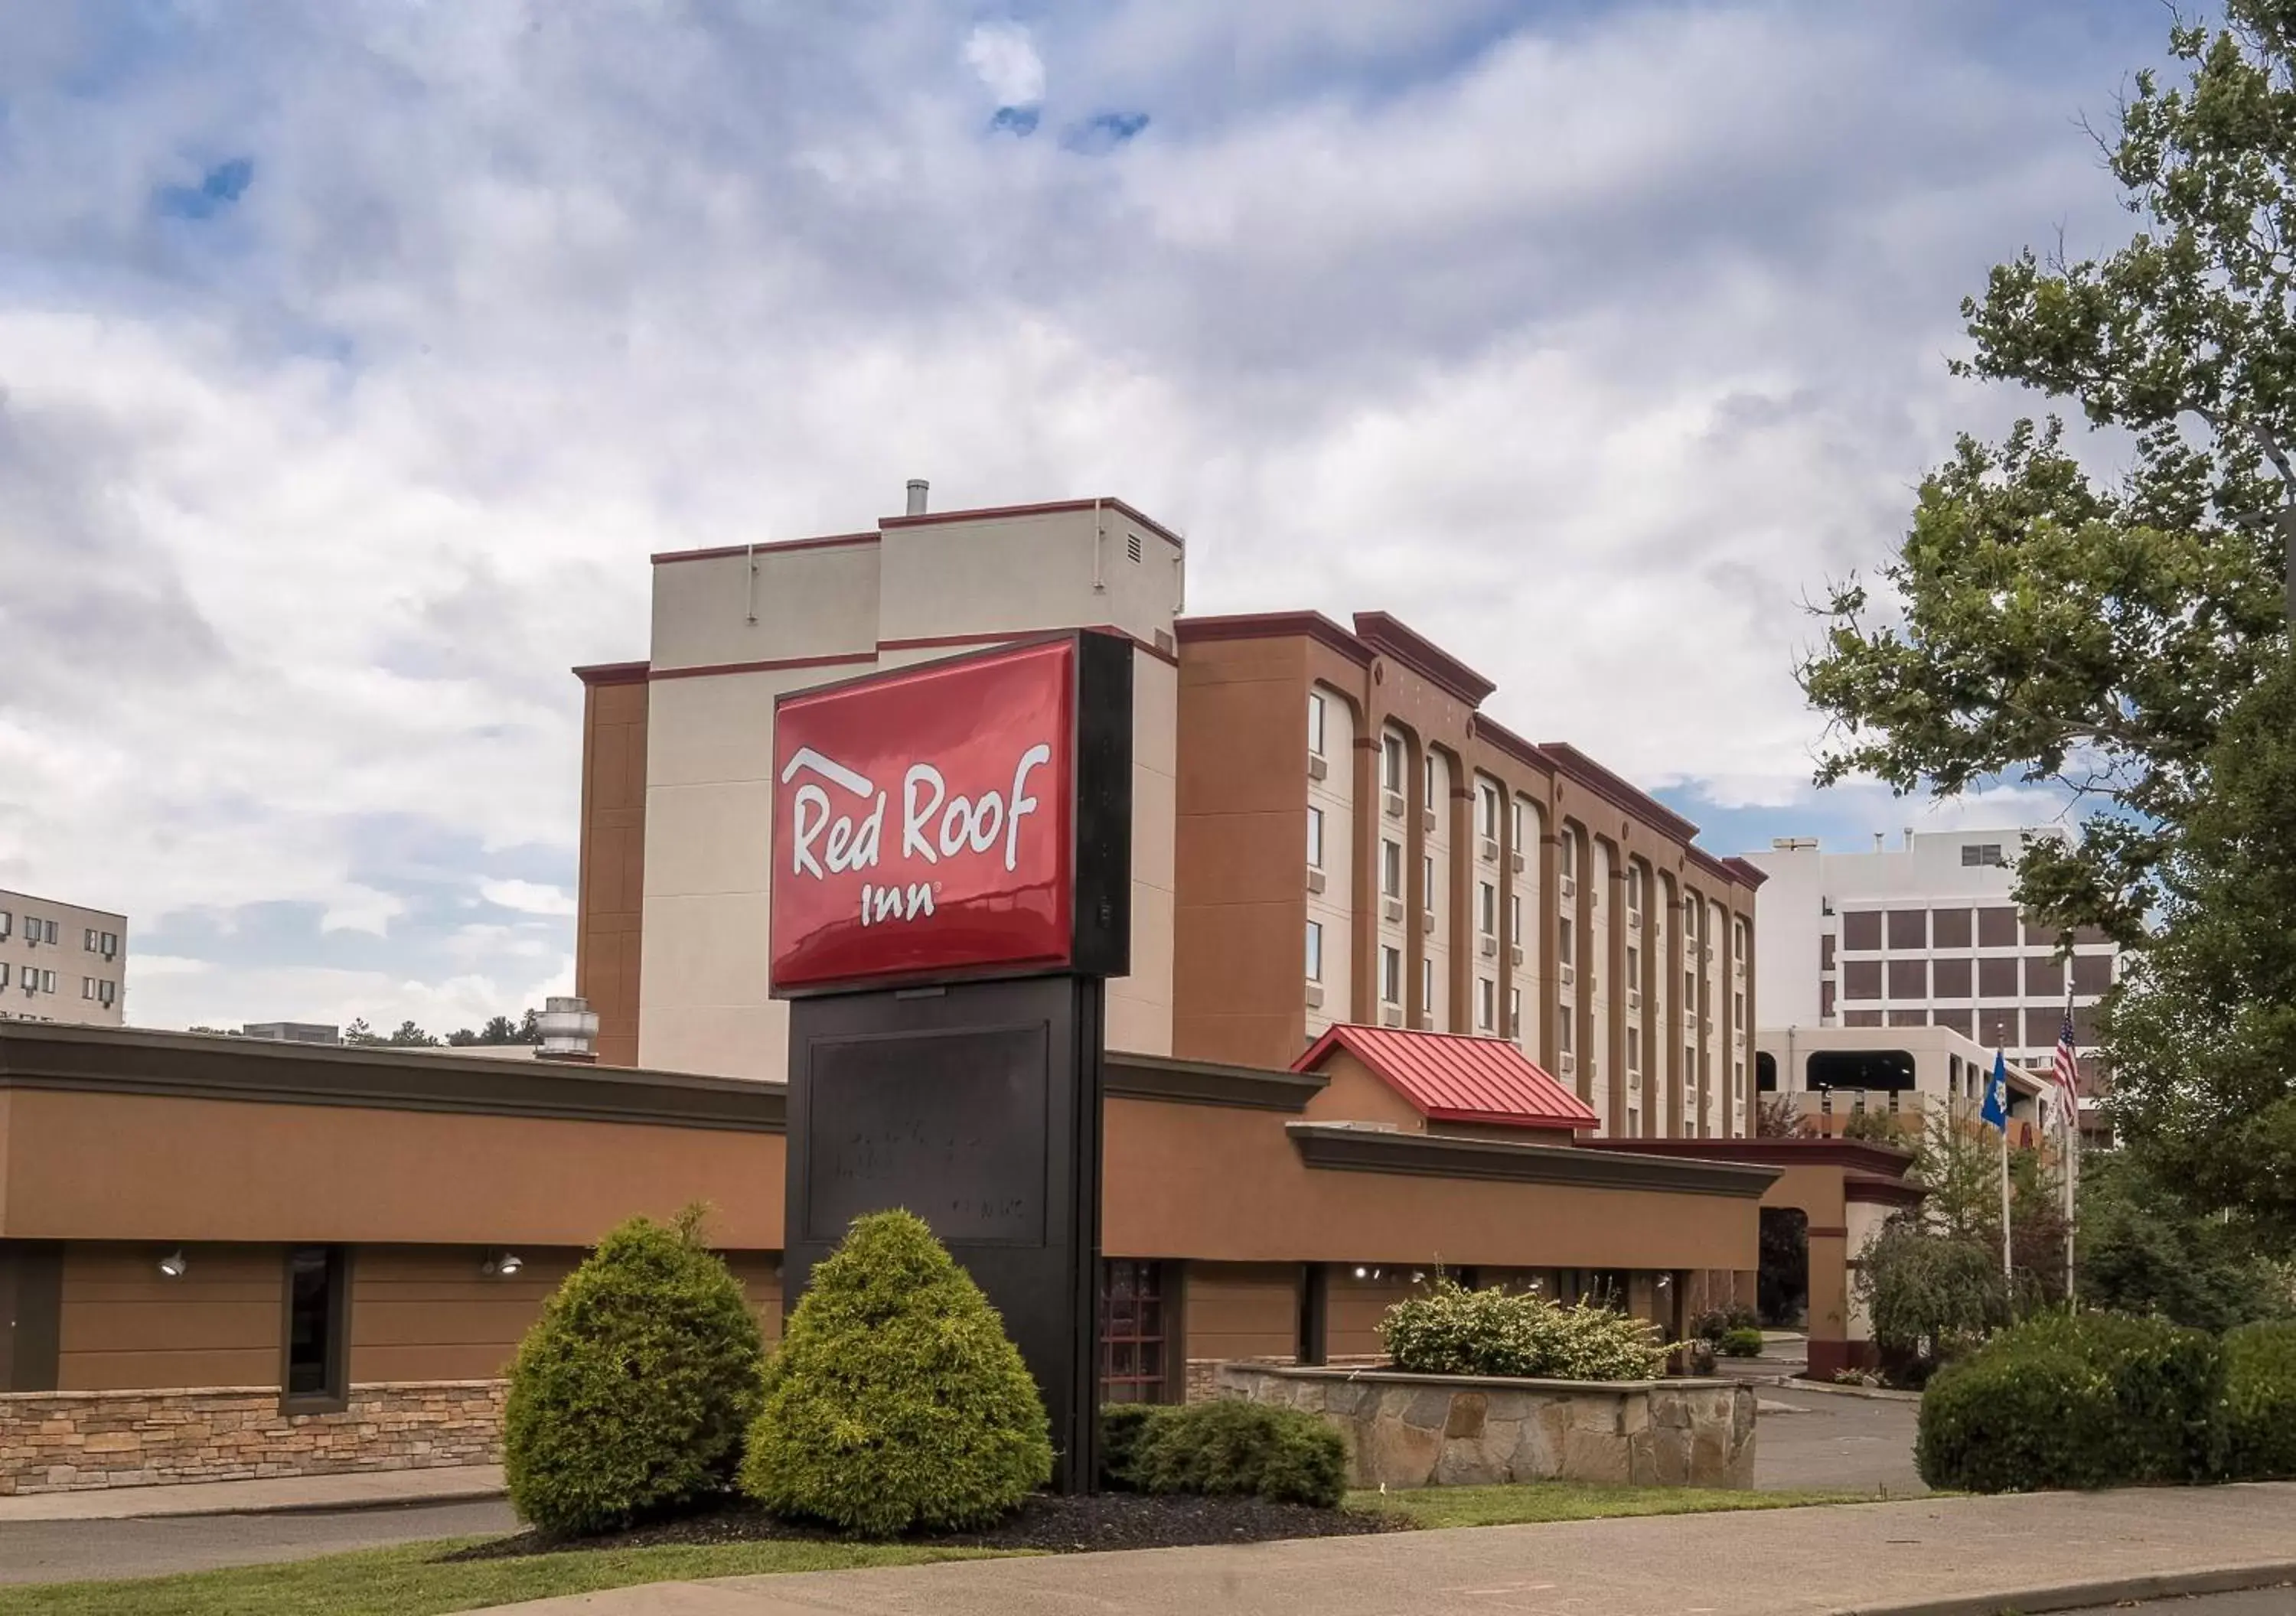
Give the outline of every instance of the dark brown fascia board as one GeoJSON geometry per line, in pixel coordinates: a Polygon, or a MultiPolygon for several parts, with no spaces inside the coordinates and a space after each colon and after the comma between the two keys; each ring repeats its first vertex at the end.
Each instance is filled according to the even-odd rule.
{"type": "Polygon", "coordinates": [[[1874,1204],[1901,1207],[1917,1206],[1930,1193],[1926,1187],[1909,1179],[1853,1169],[1844,1174],[1845,1200],[1852,1204],[1874,1204]]]}
{"type": "Polygon", "coordinates": [[[1749,888],[1758,888],[1769,878],[1768,873],[1742,856],[1732,855],[1718,861],[1749,888]]]}
{"type": "Polygon", "coordinates": [[[991,520],[1040,515],[1073,513],[1100,508],[1119,513],[1185,551],[1185,537],[1113,495],[1015,505],[926,512],[913,516],[905,514],[880,518],[882,530],[960,522],[991,520]]]}
{"type": "Polygon", "coordinates": [[[1290,612],[1183,617],[1175,620],[1175,637],[1179,643],[1301,637],[1322,643],[1359,666],[1368,666],[1374,659],[1374,650],[1342,625],[1316,611],[1290,612]]]}
{"type": "Polygon", "coordinates": [[[1912,1152],[1870,1142],[1837,1138],[1808,1138],[1794,1136],[1723,1139],[1606,1139],[1584,1140],[1582,1147],[1616,1152],[1779,1165],[1816,1164],[1835,1165],[1874,1175],[1901,1179],[1915,1160],[1912,1152]]]}
{"type": "Polygon", "coordinates": [[[649,661],[637,661],[574,666],[571,671],[586,686],[642,684],[647,681],[651,669],[649,661]]]}
{"type": "MultiPolygon", "coordinates": [[[[1569,743],[1550,741],[1538,744],[1563,774],[1578,784],[1687,845],[1698,833],[1698,827],[1569,743]]],[[[1693,855],[1709,859],[1719,870],[1719,861],[1693,847],[1688,850],[1693,855]]]]}
{"type": "Polygon", "coordinates": [[[785,1084],[648,1070],[361,1048],[298,1045],[225,1036],[11,1022],[0,1024],[0,1088],[537,1118],[769,1133],[785,1131],[785,1084]]]}
{"type": "Polygon", "coordinates": [[[1777,1168],[1743,1163],[1680,1160],[1568,1147],[1472,1139],[1308,1122],[1292,1122],[1285,1127],[1303,1161],[1311,1168],[1390,1173],[1415,1177],[1463,1178],[1759,1199],[1781,1173],[1777,1168]]]}
{"type": "Polygon", "coordinates": [[[1472,719],[1471,734],[1494,749],[1551,778],[1554,771],[1554,763],[1538,746],[1487,715],[1478,713],[1472,719]]]}
{"type": "Polygon", "coordinates": [[[1473,709],[1496,689],[1496,682],[1483,676],[1391,615],[1382,611],[1355,613],[1354,628],[1359,639],[1423,674],[1473,709]]]}
{"type": "Polygon", "coordinates": [[[1144,1055],[1110,1053],[1105,1062],[1104,1091],[1109,1097],[1170,1103],[1299,1113],[1326,1087],[1328,1079],[1316,1075],[1144,1055]]]}

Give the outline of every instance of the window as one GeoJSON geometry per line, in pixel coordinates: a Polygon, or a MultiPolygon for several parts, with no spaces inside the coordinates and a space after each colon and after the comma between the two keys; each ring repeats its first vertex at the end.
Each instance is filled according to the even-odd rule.
{"type": "Polygon", "coordinates": [[[1843,967],[1842,997],[1849,1000],[1878,1000],[1882,995],[1882,962],[1878,960],[1848,961],[1843,967]]]}
{"type": "Polygon", "coordinates": [[[1978,990],[1980,998],[2015,998],[2019,993],[2020,962],[2013,959],[1984,959],[1978,961],[1978,990]]]}
{"type": "MultiPolygon", "coordinates": [[[[2060,1001],[2065,994],[2064,968],[2062,963],[2052,958],[2028,957],[2024,961],[2025,995],[2029,998],[2044,998],[2060,1001]]],[[[2048,1042],[2054,1045],[2055,1039],[2054,1030],[2048,1042]]]]}
{"type": "Polygon", "coordinates": [[[1101,1397],[1107,1403],[1162,1402],[1167,1395],[1166,1294],[1162,1263],[1151,1261],[1109,1259],[1103,1263],[1101,1397]]]}
{"type": "Polygon", "coordinates": [[[1745,1065],[1742,1058],[1734,1065],[1734,1094],[1738,1102],[1742,1105],[1745,1096],[1745,1065]]]}
{"type": "Polygon", "coordinates": [[[287,1256],[287,1297],[283,1406],[291,1408],[340,1408],[347,1400],[348,1261],[345,1248],[324,1246],[291,1247],[287,1256]]]}
{"type": "Polygon", "coordinates": [[[1682,905],[1684,927],[1685,941],[1694,941],[1696,937],[1699,910],[1698,900],[1693,896],[1685,896],[1682,905]]]}
{"type": "Polygon", "coordinates": [[[1326,717],[1325,698],[1319,693],[1311,690],[1308,696],[1308,739],[1310,754],[1316,756],[1323,756],[1325,751],[1326,717]]]}
{"type": "Polygon", "coordinates": [[[1509,1010],[1509,1032],[1511,1036],[1520,1039],[1523,1034],[1521,1001],[1521,990],[1513,987],[1510,990],[1509,1010]]]}
{"type": "Polygon", "coordinates": [[[1426,907],[1431,910],[1435,906],[1436,881],[1434,860],[1432,854],[1423,854],[1423,900],[1426,907]]]}
{"type": "Polygon", "coordinates": [[[6,962],[0,960],[0,988],[4,988],[9,983],[9,967],[6,962]]]}
{"type": "Polygon", "coordinates": [[[1685,1014],[1695,1015],[1698,1008],[1698,992],[1696,974],[1693,971],[1685,970],[1684,980],[1684,1001],[1685,1014]]]}
{"type": "Polygon", "coordinates": [[[1307,843],[1308,862],[1311,868],[1322,869],[1324,859],[1324,813],[1320,808],[1311,806],[1308,809],[1307,826],[1307,843]]]}
{"type": "Polygon", "coordinates": [[[1495,839],[1498,834],[1498,816],[1499,798],[1497,789],[1487,782],[1478,782],[1478,814],[1479,832],[1482,837],[1495,839]]]}
{"type": "Polygon", "coordinates": [[[1640,951],[1638,947],[1629,946],[1625,952],[1626,985],[1632,990],[1639,990],[1643,983],[1640,951]]]}
{"type": "Polygon", "coordinates": [[[1887,911],[1888,945],[1891,951],[1916,951],[1926,948],[1928,911],[1921,910],[1887,911]]]}
{"type": "Polygon", "coordinates": [[[109,981],[99,981],[97,997],[100,1004],[106,1008],[111,1007],[116,1001],[117,991],[116,984],[109,981]]]}
{"type": "Polygon", "coordinates": [[[1821,935],[1821,954],[1820,967],[1822,972],[1830,972],[1836,967],[1836,937],[1832,932],[1821,935]]]}
{"type": "Polygon", "coordinates": [[[91,1001],[95,998],[96,982],[94,978],[83,977],[83,1000],[91,1001]]]}
{"type": "Polygon", "coordinates": [[[1423,755],[1423,773],[1424,805],[1430,811],[1435,810],[1439,795],[1438,764],[1435,754],[1431,751],[1423,755]]]}
{"type": "Polygon", "coordinates": [[[2101,995],[2111,987],[2112,970],[2112,956],[2102,954],[2075,955],[2072,963],[2072,985],[2074,993],[2085,997],[2101,995]]]}
{"type": "Polygon", "coordinates": [[[1733,930],[1733,959],[1742,962],[1747,959],[1750,950],[1750,935],[1747,922],[1742,918],[1734,921],[1733,930]]]}
{"type": "Polygon", "coordinates": [[[1964,867],[2001,866],[2005,864],[2002,844],[1981,844],[1978,845],[1963,845],[1960,849],[1960,862],[1964,867]]]}
{"type": "Polygon", "coordinates": [[[1934,910],[1931,912],[1930,922],[1932,946],[1937,950],[1966,949],[1972,946],[1971,912],[1967,908],[1934,910]]]}
{"type": "Polygon", "coordinates": [[[1630,1024],[1627,1030],[1627,1065],[1630,1074],[1639,1073],[1641,1067],[1641,1030],[1639,1026],[1630,1024]]]}
{"type": "Polygon", "coordinates": [[[1972,1036],[1972,1012],[1964,1009],[1932,1009],[1930,1014],[1931,1024],[1950,1029],[1966,1039],[1972,1036]]]}
{"type": "Polygon", "coordinates": [[[1742,1032],[1746,1024],[1745,994],[1742,991],[1734,994],[1734,1008],[1733,1027],[1742,1032]]]}
{"type": "Polygon", "coordinates": [[[1640,865],[1629,863],[1627,874],[1627,903],[1630,914],[1638,918],[1643,910],[1643,871],[1640,865]]]}
{"type": "Polygon", "coordinates": [[[1903,1091],[1916,1088],[1915,1058],[1909,1052],[1899,1050],[1844,1050],[1814,1052],[1806,1057],[1804,1087],[1812,1091],[1834,1089],[1903,1091]]]}
{"type": "Polygon", "coordinates": [[[0,910],[0,940],[4,940],[9,936],[11,930],[12,917],[9,911],[0,910]]]}
{"type": "Polygon", "coordinates": [[[1322,978],[1323,951],[1323,927],[1319,922],[1310,920],[1306,923],[1305,974],[1309,982],[1320,982],[1322,978]]]}
{"type": "Polygon", "coordinates": [[[1835,1012],[1836,996],[1836,983],[1831,980],[1824,980],[1820,983],[1820,1008],[1821,1019],[1830,1018],[1835,1012]]]}
{"type": "Polygon", "coordinates": [[[1509,901],[1509,940],[1514,946],[1522,946],[1524,939],[1522,918],[1522,901],[1520,894],[1511,894],[1509,901]]]}
{"type": "Polygon", "coordinates": [[[1435,990],[1431,959],[1423,957],[1422,967],[1421,1001],[1420,1008],[1423,1013],[1431,1014],[1434,1008],[1435,990]]]}
{"type": "Polygon", "coordinates": [[[1386,790],[1399,793],[1405,789],[1405,746],[1401,736],[1390,733],[1382,737],[1382,784],[1386,790]]]}
{"type": "Polygon", "coordinates": [[[1558,858],[1560,873],[1565,877],[1576,877],[1576,840],[1572,834],[1566,830],[1558,840],[1558,858]]]}
{"type": "Polygon", "coordinates": [[[1951,1000],[1966,1000],[1972,996],[1972,969],[1971,959],[1940,959],[1931,962],[1931,996],[1936,999],[1951,1000]]]}
{"type": "Polygon", "coordinates": [[[57,992],[56,982],[56,974],[53,968],[41,970],[41,989],[43,992],[52,995],[57,992]]]}
{"type": "Polygon", "coordinates": [[[1488,979],[1478,979],[1478,1021],[1480,1030],[1488,1032],[1494,1030],[1495,1014],[1496,983],[1488,979]]]}
{"type": "Polygon", "coordinates": [[[1382,844],[1382,869],[1381,881],[1382,896],[1399,899],[1402,894],[1401,859],[1402,848],[1399,843],[1383,838],[1382,844]]]}
{"type": "Polygon", "coordinates": [[[98,948],[98,932],[95,927],[84,928],[84,951],[95,952],[98,948]]]}
{"type": "Polygon", "coordinates": [[[1627,1137],[1639,1137],[1641,1132],[1640,1124],[1640,1110],[1636,1107],[1628,1107],[1626,1131],[1627,1137]]]}
{"type": "Polygon", "coordinates": [[[1558,923],[1558,951],[1561,963],[1572,965],[1576,960],[1573,922],[1570,917],[1562,917],[1558,923]]]}
{"type": "MultiPolygon", "coordinates": [[[[1529,837],[1527,804],[1519,797],[1512,804],[1513,843],[1515,852],[1528,856],[1529,837]]],[[[4,935],[4,915],[0,915],[0,936],[4,935]]]]}
{"type": "Polygon", "coordinates": [[[2008,947],[2016,945],[2018,939],[2018,918],[2016,911],[2010,908],[1986,908],[1978,910],[1978,945],[1982,948],[2008,947]]]}
{"type": "Polygon", "coordinates": [[[1487,936],[1495,936],[1496,930],[1496,908],[1497,890],[1495,884],[1486,881],[1480,883],[1479,888],[1479,916],[1480,932],[1487,936]]]}
{"type": "Polygon", "coordinates": [[[1876,951],[1882,948],[1882,914],[1877,910],[1848,910],[1841,915],[1841,948],[1850,951],[1876,951]]]}
{"type": "Polygon", "coordinates": [[[1897,1000],[1921,1000],[1928,997],[1928,960],[1917,959],[1890,959],[1887,965],[1888,997],[1897,1000]]]}
{"type": "Polygon", "coordinates": [[[1570,1054],[1573,1050],[1575,1016],[1566,1012],[1556,1018],[1557,1049],[1562,1054],[1570,1054]]]}
{"type": "Polygon", "coordinates": [[[1758,1052],[1756,1057],[1756,1088],[1759,1092],[1775,1092],[1777,1088],[1777,1072],[1775,1057],[1767,1052],[1758,1052]]]}
{"type": "Polygon", "coordinates": [[[1381,951],[1381,995],[1382,1002],[1390,1005],[1399,1005],[1401,999],[1402,953],[1400,950],[1392,946],[1382,946],[1381,951]]]}

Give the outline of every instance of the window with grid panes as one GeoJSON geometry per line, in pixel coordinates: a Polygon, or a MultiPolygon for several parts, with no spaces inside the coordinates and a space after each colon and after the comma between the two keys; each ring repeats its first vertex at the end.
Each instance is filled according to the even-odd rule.
{"type": "Polygon", "coordinates": [[[1164,1400],[1167,1384],[1167,1304],[1163,1263],[1155,1261],[1110,1259],[1103,1262],[1101,1368],[1103,1401],[1112,1403],[1151,1403],[1164,1400]]]}

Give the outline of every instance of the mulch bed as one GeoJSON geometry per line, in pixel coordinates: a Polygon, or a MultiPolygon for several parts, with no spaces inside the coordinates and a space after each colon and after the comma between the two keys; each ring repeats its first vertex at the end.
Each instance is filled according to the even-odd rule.
{"type": "MultiPolygon", "coordinates": [[[[1410,1530],[1398,1516],[1238,1497],[1106,1493],[1092,1497],[1033,1496],[1010,1518],[988,1530],[904,1537],[900,1542],[917,1546],[993,1548],[1060,1553],[1211,1545],[1410,1530]]],[[[577,1539],[554,1539],[530,1530],[467,1547],[441,1558],[455,1562],[494,1559],[555,1552],[679,1545],[713,1545],[760,1540],[849,1541],[832,1530],[784,1521],[744,1502],[730,1502],[714,1509],[636,1526],[619,1532],[577,1539]]]]}

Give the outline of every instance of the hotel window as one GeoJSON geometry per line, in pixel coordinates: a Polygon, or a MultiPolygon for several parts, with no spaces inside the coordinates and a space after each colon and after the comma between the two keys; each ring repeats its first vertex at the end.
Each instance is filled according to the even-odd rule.
{"type": "Polygon", "coordinates": [[[1399,1005],[1401,999],[1402,953],[1400,950],[1392,946],[1382,946],[1381,951],[1381,994],[1382,1002],[1390,1005],[1399,1005]]]}
{"type": "Polygon", "coordinates": [[[1641,1068],[1641,1031],[1638,1025],[1630,1025],[1627,1028],[1627,1065],[1629,1074],[1639,1074],[1641,1068]]]}
{"type": "Polygon", "coordinates": [[[98,947],[98,933],[96,928],[84,928],[84,951],[95,952],[98,947]]]}
{"type": "Polygon", "coordinates": [[[1498,836],[1498,815],[1499,799],[1497,790],[1488,783],[1478,782],[1478,806],[1479,835],[1494,839],[1498,836]]]}
{"type": "Polygon", "coordinates": [[[1558,1051],[1566,1055],[1573,1052],[1573,1043],[1575,1017],[1568,1013],[1557,1017],[1556,1023],[1558,1051]]]}
{"type": "Polygon", "coordinates": [[[1434,982],[1431,959],[1422,957],[1421,1012],[1431,1015],[1434,1008],[1434,982]]]}
{"type": "Polygon", "coordinates": [[[4,988],[9,983],[9,967],[7,963],[0,960],[0,988],[4,988]]]}
{"type": "Polygon", "coordinates": [[[1478,979],[1478,1011],[1480,1030],[1487,1032],[1494,1031],[1496,985],[1490,979],[1478,979]]]}
{"type": "Polygon", "coordinates": [[[1638,918],[1643,912],[1643,872],[1640,864],[1629,864],[1627,874],[1627,904],[1630,915],[1638,918]]]}
{"type": "Polygon", "coordinates": [[[1496,931],[1496,906],[1497,890],[1495,884],[1486,881],[1479,884],[1479,912],[1480,930],[1484,935],[1494,936],[1496,931]]]}
{"type": "Polygon", "coordinates": [[[1960,861],[1964,867],[2003,866],[2005,862],[2002,845],[1998,844],[1963,845],[1960,849],[1960,861]]]}
{"type": "Polygon", "coordinates": [[[1521,991],[1518,988],[1510,989],[1509,1009],[1509,1034],[1518,1039],[1523,1035],[1521,991]]]}
{"type": "Polygon", "coordinates": [[[1888,996],[1896,1000],[1920,1000],[1929,997],[1928,960],[1918,959],[1892,959],[1888,962],[1888,996]]]}
{"type": "Polygon", "coordinates": [[[1931,944],[1936,950],[1966,949],[1972,946],[1971,911],[1965,908],[1931,910],[1931,944]]]}
{"type": "Polygon", "coordinates": [[[1920,951],[1928,946],[1927,930],[1928,914],[1926,910],[1889,910],[1887,916],[1888,944],[1892,951],[1920,951]]]}
{"type": "Polygon", "coordinates": [[[1567,831],[1560,837],[1558,843],[1558,859],[1560,874],[1567,877],[1576,877],[1576,839],[1574,835],[1567,831]]]}
{"type": "Polygon", "coordinates": [[[1986,908],[1977,910],[1978,944],[1980,948],[2011,947],[2018,944],[2019,930],[2017,911],[2011,908],[1986,908]]]}
{"type": "Polygon", "coordinates": [[[285,1333],[283,1408],[291,1412],[339,1409],[346,1404],[349,1290],[348,1255],[339,1246],[291,1247],[287,1257],[286,1290],[287,1315],[285,1333]]]}
{"type": "Polygon", "coordinates": [[[1841,916],[1841,948],[1850,951],[1878,951],[1882,946],[1882,913],[1878,910],[1847,910],[1841,916]]]}
{"type": "MultiPolygon", "coordinates": [[[[1513,840],[1514,852],[1528,856],[1529,827],[1527,804],[1520,798],[1512,803],[1513,840]]],[[[4,926],[0,926],[0,934],[4,934],[4,926]]],[[[4,921],[4,916],[0,916],[0,921],[4,921]]]]}
{"type": "Polygon", "coordinates": [[[1307,825],[1307,842],[1308,863],[1311,868],[1321,869],[1324,860],[1324,823],[1323,811],[1311,805],[1308,810],[1307,825]]]}
{"type": "Polygon", "coordinates": [[[1320,982],[1322,978],[1323,950],[1323,927],[1319,922],[1310,920],[1306,923],[1306,943],[1305,953],[1306,978],[1311,982],[1320,982]]]}
{"type": "Polygon", "coordinates": [[[1400,794],[1405,788],[1405,746],[1401,737],[1389,732],[1382,739],[1382,782],[1384,789],[1400,794]]]}
{"type": "Polygon", "coordinates": [[[1567,965],[1576,964],[1573,922],[1568,916],[1558,920],[1558,951],[1561,963],[1567,965]]]}
{"type": "Polygon", "coordinates": [[[1820,967],[1822,972],[1830,972],[1835,968],[1836,938],[1832,932],[1821,935],[1821,954],[1820,967]]]}
{"type": "Polygon", "coordinates": [[[1522,901],[1520,894],[1511,894],[1509,900],[1509,941],[1515,946],[1522,946],[1524,938],[1522,918],[1522,901]]]}
{"type": "Polygon", "coordinates": [[[1685,969],[1684,982],[1684,1007],[1685,1015],[1696,1015],[1698,1005],[1697,978],[1694,971],[1685,969]]]}
{"type": "Polygon", "coordinates": [[[1750,935],[1747,922],[1742,918],[1734,922],[1733,939],[1734,959],[1742,962],[1747,957],[1749,952],[1750,935]]]}
{"type": "Polygon", "coordinates": [[[1308,739],[1311,755],[1321,757],[1325,753],[1325,701],[1321,694],[1310,690],[1308,696],[1308,739]]]}
{"type": "Polygon", "coordinates": [[[1107,1403],[1149,1403],[1163,1401],[1167,1394],[1167,1316],[1163,1264],[1151,1261],[1108,1259],[1103,1264],[1101,1398],[1107,1403]]]}
{"type": "Polygon", "coordinates": [[[1626,951],[1625,967],[1627,986],[1631,990],[1639,990],[1643,983],[1640,949],[1630,945],[1626,951]]]}
{"type": "Polygon", "coordinates": [[[1746,1012],[1744,992],[1739,992],[1734,994],[1734,1014],[1733,1027],[1742,1032],[1744,1031],[1746,1012]]]}
{"type": "Polygon", "coordinates": [[[1423,854],[1423,900],[1426,907],[1431,910],[1435,905],[1436,878],[1434,857],[1431,854],[1423,854]]]}
{"type": "Polygon", "coordinates": [[[1402,846],[1393,840],[1382,839],[1382,892],[1383,896],[1400,899],[1402,885],[1401,866],[1402,846]]]}
{"type": "Polygon", "coordinates": [[[1932,964],[1931,996],[1938,999],[1965,1000],[1972,997],[1972,963],[1968,958],[1936,959],[1932,964]]]}
{"type": "Polygon", "coordinates": [[[1431,750],[1423,755],[1423,771],[1424,807],[1431,812],[1436,809],[1439,788],[1438,769],[1436,756],[1431,750]]]}

